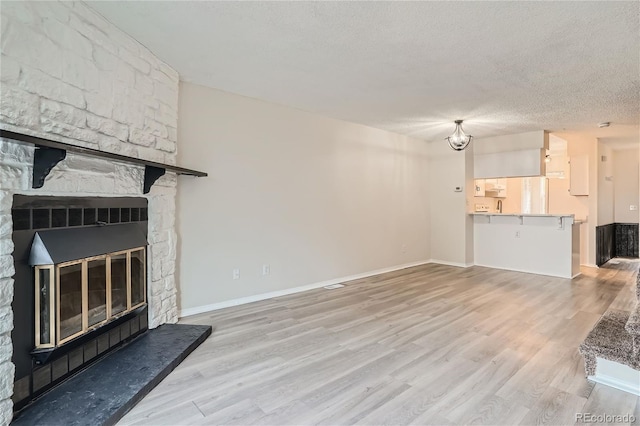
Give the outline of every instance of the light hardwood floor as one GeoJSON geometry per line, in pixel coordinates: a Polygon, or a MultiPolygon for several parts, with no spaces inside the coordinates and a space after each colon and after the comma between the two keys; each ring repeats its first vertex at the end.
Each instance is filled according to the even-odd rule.
{"type": "Polygon", "coordinates": [[[632,283],[640,262],[625,261],[602,269],[583,268],[583,276],[570,280],[478,267],[464,269],[432,264],[348,282],[345,288],[333,290],[320,289],[185,318],[182,322],[213,325],[213,335],[121,420],[121,424],[169,425],[188,424],[296,425],[391,424],[575,424],[576,413],[635,415],[640,418],[639,397],[586,381],[578,345],[607,308],[630,309],[634,299],[632,283]]]}

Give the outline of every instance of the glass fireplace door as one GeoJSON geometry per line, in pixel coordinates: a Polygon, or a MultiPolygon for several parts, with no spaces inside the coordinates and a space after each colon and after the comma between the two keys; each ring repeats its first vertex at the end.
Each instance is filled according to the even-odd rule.
{"type": "Polygon", "coordinates": [[[71,264],[61,265],[58,270],[58,338],[61,343],[83,332],[83,264],[80,262],[71,264]]]}
{"type": "Polygon", "coordinates": [[[54,332],[55,324],[55,318],[54,314],[55,304],[55,300],[53,296],[54,274],[54,270],[53,266],[41,266],[36,267],[35,284],[35,313],[36,317],[35,322],[35,343],[36,347],[53,347],[55,344],[55,336],[54,332]]]}
{"type": "Polygon", "coordinates": [[[38,265],[34,266],[35,278],[35,348],[51,348],[64,343],[95,329],[146,304],[146,247],[139,247],[129,250],[52,265],[38,265]]]}
{"type": "Polygon", "coordinates": [[[145,249],[144,248],[130,252],[131,271],[131,308],[135,308],[145,302],[146,296],[146,288],[145,284],[146,280],[145,253],[145,249]]]}
{"type": "Polygon", "coordinates": [[[88,314],[88,328],[107,320],[107,279],[106,256],[101,258],[87,261],[87,276],[88,298],[87,302],[88,314]]]}
{"type": "Polygon", "coordinates": [[[128,293],[127,289],[128,283],[128,270],[127,253],[122,253],[118,254],[114,254],[110,256],[111,295],[111,315],[116,315],[128,309],[128,293]]]}

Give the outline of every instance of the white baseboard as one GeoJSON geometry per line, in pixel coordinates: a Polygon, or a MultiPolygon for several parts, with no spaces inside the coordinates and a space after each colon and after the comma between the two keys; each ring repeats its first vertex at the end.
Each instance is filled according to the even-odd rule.
{"type": "Polygon", "coordinates": [[[547,276],[556,277],[560,278],[571,279],[580,274],[578,274],[573,277],[557,275],[553,274],[544,273],[536,271],[525,270],[512,268],[507,268],[488,265],[478,264],[475,265],[478,266],[489,268],[509,271],[525,273],[547,276]]]}
{"type": "Polygon", "coordinates": [[[473,263],[469,264],[468,264],[456,262],[453,262],[435,259],[432,259],[428,262],[438,264],[449,266],[464,268],[467,268],[475,265],[473,263]]]}
{"type": "Polygon", "coordinates": [[[587,377],[588,379],[601,384],[612,387],[619,390],[640,396],[640,372],[622,364],[597,357],[597,362],[596,375],[587,377]]]}
{"type": "Polygon", "coordinates": [[[273,298],[293,294],[319,288],[329,285],[336,284],[399,270],[431,263],[431,260],[427,260],[409,263],[348,276],[296,287],[255,295],[230,300],[191,308],[182,309],[179,314],[180,318],[240,305],[273,298]]]}

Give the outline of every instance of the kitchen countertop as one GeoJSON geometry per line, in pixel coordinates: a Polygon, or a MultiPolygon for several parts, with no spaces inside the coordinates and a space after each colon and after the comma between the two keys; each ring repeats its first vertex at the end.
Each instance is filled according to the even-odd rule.
{"type": "Polygon", "coordinates": [[[477,212],[471,212],[470,215],[493,216],[505,216],[528,217],[569,217],[573,218],[576,216],[573,214],[536,214],[514,213],[507,213],[477,212]]]}

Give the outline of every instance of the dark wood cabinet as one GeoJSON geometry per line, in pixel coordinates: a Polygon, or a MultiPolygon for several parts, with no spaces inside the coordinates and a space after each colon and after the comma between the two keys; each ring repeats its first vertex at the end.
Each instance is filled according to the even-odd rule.
{"type": "Polygon", "coordinates": [[[637,258],[640,256],[639,237],[639,225],[631,223],[613,223],[596,227],[596,262],[597,266],[601,266],[613,257],[626,257],[637,258]]]}
{"type": "Polygon", "coordinates": [[[615,255],[621,257],[639,257],[638,236],[639,229],[638,224],[616,223],[615,226],[615,255]]]}

